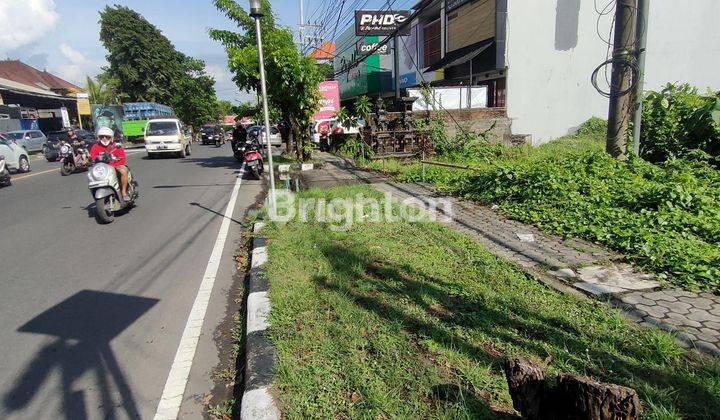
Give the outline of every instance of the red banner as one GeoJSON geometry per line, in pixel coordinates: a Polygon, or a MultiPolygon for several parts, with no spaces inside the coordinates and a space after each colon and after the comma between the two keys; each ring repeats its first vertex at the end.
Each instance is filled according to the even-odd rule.
{"type": "Polygon", "coordinates": [[[333,117],[340,107],[339,83],[336,81],[326,81],[319,84],[319,90],[322,97],[319,110],[314,116],[315,120],[329,119],[333,117]]]}

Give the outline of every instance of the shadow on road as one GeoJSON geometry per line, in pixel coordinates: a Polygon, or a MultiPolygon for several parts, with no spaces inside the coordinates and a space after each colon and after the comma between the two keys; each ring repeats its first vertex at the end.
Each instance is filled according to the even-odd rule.
{"type": "Polygon", "coordinates": [[[199,157],[195,158],[187,158],[180,161],[186,163],[194,163],[202,167],[209,168],[216,168],[239,169],[242,164],[235,159],[231,154],[227,156],[199,157]]]}
{"type": "Polygon", "coordinates": [[[173,189],[191,187],[205,187],[228,186],[234,186],[236,183],[216,183],[214,184],[198,184],[176,185],[161,185],[151,187],[157,189],[173,189]]]}
{"type": "MultiPolygon", "coordinates": [[[[196,202],[191,202],[190,205],[200,208],[224,218],[226,217],[225,215],[205,206],[202,205],[196,202]]],[[[237,220],[233,218],[228,219],[238,224],[242,225],[242,222],[237,220]]]]}
{"type": "Polygon", "coordinates": [[[94,291],[83,290],[37,316],[19,328],[19,332],[49,335],[57,338],[39,351],[27,366],[14,386],[3,398],[3,403],[8,412],[19,411],[28,406],[54,370],[59,370],[60,380],[57,391],[61,396],[64,415],[66,419],[85,419],[89,417],[83,390],[73,390],[75,382],[88,372],[95,376],[95,388],[99,390],[102,404],[100,409],[104,411],[101,416],[91,413],[90,417],[113,418],[118,417],[115,410],[121,407],[129,418],[141,418],[127,380],[110,346],[110,342],[157,303],[157,299],[94,291]],[[114,388],[119,393],[120,401],[111,394],[114,388]]]}

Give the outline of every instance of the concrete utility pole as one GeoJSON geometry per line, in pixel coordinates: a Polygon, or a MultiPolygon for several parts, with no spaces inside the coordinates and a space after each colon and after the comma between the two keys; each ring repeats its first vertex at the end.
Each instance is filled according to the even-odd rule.
{"type": "Polygon", "coordinates": [[[393,56],[394,60],[395,85],[395,100],[399,101],[401,97],[400,80],[401,77],[400,72],[400,41],[399,36],[397,33],[394,37],[394,52],[393,56]]]}
{"type": "Polygon", "coordinates": [[[642,123],[643,102],[644,94],[644,79],[646,50],[648,29],[649,15],[649,0],[638,0],[638,11],[636,31],[638,42],[637,50],[638,74],[635,93],[635,113],[633,121],[633,144],[635,155],[640,155],[640,138],[642,123]]]}
{"type": "Polygon", "coordinates": [[[304,0],[299,0],[300,12],[300,23],[299,27],[300,41],[300,52],[304,51],[305,41],[305,37],[304,30],[305,26],[304,15],[304,3],[303,5],[304,0]]]}
{"type": "Polygon", "coordinates": [[[270,128],[265,75],[264,58],[262,43],[260,19],[262,18],[263,14],[261,10],[261,4],[260,0],[250,0],[250,16],[254,17],[258,50],[260,77],[261,91],[263,107],[264,121],[264,126],[267,150],[267,159],[269,167],[270,185],[270,202],[274,212],[275,210],[275,191],[274,172],[272,150],[272,146],[270,140],[270,128]]]}
{"type": "Polygon", "coordinates": [[[629,63],[634,62],[635,56],[636,0],[617,0],[616,7],[613,52],[613,59],[609,106],[608,127],[606,143],[606,151],[612,156],[620,160],[628,159],[627,143],[630,121],[633,109],[633,95],[630,91],[633,72],[629,63]]]}

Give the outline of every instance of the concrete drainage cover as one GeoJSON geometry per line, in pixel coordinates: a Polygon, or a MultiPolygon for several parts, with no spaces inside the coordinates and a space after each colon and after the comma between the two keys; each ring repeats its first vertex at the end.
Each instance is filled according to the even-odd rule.
{"type": "Polygon", "coordinates": [[[573,284],[576,287],[597,295],[620,293],[628,291],[632,291],[654,289],[660,287],[660,284],[656,281],[652,275],[634,271],[630,265],[623,265],[621,266],[594,266],[581,268],[577,270],[577,277],[583,281],[573,284]]]}

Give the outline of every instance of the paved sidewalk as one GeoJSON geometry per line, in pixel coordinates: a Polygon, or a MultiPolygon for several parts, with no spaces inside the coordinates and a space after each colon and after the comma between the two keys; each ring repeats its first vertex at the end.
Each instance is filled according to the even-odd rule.
{"type": "Polygon", "coordinates": [[[506,218],[493,209],[457,198],[437,195],[430,186],[415,184],[402,184],[390,182],[379,174],[356,169],[342,159],[326,154],[321,154],[326,163],[324,169],[303,174],[303,182],[307,187],[363,183],[369,183],[383,193],[391,193],[396,200],[411,199],[417,203],[427,204],[439,198],[448,199],[452,206],[448,227],[472,236],[494,254],[518,264],[529,273],[561,290],[575,294],[593,295],[601,299],[606,299],[614,306],[621,308],[629,318],[641,323],[675,333],[682,344],[706,353],[720,356],[720,297],[711,294],[674,290],[662,290],[652,275],[638,271],[624,261],[623,256],[592,243],[576,239],[568,240],[544,233],[532,226],[506,218]]]}

